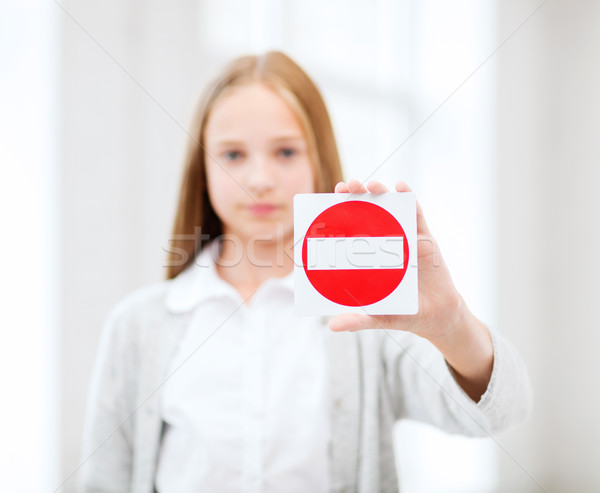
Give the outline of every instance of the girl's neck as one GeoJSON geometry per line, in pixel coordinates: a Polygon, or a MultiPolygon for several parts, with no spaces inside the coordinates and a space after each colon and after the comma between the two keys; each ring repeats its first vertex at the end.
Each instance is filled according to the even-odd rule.
{"type": "Polygon", "coordinates": [[[221,246],[216,266],[219,276],[234,287],[244,299],[248,299],[266,279],[273,277],[283,277],[292,272],[294,266],[293,257],[293,238],[281,238],[277,241],[253,241],[239,242],[224,241],[221,246]]]}

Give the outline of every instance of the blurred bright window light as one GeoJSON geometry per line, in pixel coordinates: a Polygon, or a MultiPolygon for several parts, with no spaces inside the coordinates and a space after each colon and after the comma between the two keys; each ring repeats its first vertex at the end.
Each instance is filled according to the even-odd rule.
{"type": "Polygon", "coordinates": [[[57,69],[56,56],[57,40],[55,7],[47,2],[9,0],[4,2],[0,22],[0,57],[2,68],[0,75],[0,131],[2,138],[0,149],[0,221],[2,225],[1,257],[3,262],[0,290],[2,305],[0,315],[0,375],[4,401],[0,409],[0,420],[4,425],[0,451],[1,491],[22,492],[45,492],[58,483],[59,431],[58,336],[58,206],[56,162],[57,69]]]}

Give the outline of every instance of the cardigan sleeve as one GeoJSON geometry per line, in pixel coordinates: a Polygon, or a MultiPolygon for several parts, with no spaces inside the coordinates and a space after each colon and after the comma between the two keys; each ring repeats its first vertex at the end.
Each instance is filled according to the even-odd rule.
{"type": "Polygon", "coordinates": [[[108,315],[102,329],[89,387],[83,434],[81,465],[77,475],[77,489],[79,493],[122,493],[130,491],[133,453],[132,449],[133,439],[132,422],[133,414],[128,404],[127,377],[133,358],[127,347],[126,317],[123,309],[118,304],[108,315]]]}
{"type": "Polygon", "coordinates": [[[448,433],[457,433],[469,436],[485,436],[506,430],[524,421],[531,413],[532,399],[531,386],[525,365],[517,352],[501,334],[490,330],[494,352],[493,370],[487,389],[478,402],[473,401],[455,380],[453,369],[448,365],[443,356],[430,342],[413,334],[402,332],[388,331],[382,345],[386,384],[396,419],[406,418],[428,423],[448,433]]]}

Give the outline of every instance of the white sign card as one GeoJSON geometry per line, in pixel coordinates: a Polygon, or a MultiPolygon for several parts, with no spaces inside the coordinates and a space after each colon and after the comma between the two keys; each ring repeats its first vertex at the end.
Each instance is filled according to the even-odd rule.
{"type": "Polygon", "coordinates": [[[381,194],[349,194],[345,193],[299,194],[294,197],[294,226],[295,300],[296,311],[301,314],[328,315],[353,312],[372,314],[415,314],[418,310],[418,278],[416,212],[416,198],[413,192],[390,192],[381,194]]]}

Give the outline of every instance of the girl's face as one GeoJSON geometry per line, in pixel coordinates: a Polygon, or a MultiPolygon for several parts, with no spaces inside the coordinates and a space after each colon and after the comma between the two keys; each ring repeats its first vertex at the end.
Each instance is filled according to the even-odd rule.
{"type": "Polygon", "coordinates": [[[205,128],[204,140],[206,150],[205,157],[208,193],[212,206],[223,224],[223,233],[234,235],[234,241],[255,241],[258,247],[261,243],[281,239],[287,240],[293,237],[293,216],[292,212],[293,196],[298,193],[310,193],[314,192],[313,173],[306,141],[300,124],[292,110],[278,94],[263,84],[255,83],[229,89],[214,103],[205,128]]]}

